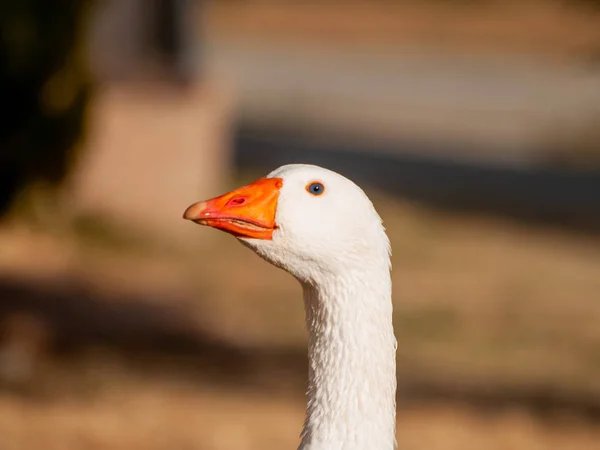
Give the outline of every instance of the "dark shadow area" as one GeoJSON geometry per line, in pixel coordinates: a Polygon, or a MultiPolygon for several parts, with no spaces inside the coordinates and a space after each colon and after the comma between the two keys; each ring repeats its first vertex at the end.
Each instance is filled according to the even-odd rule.
{"type": "MultiPolygon", "coordinates": [[[[227,342],[216,339],[193,323],[187,312],[174,306],[178,299],[171,298],[159,305],[148,298],[123,297],[115,298],[100,294],[93,287],[67,280],[47,284],[8,279],[1,279],[0,284],[0,325],[12,315],[22,313],[39,317],[51,331],[50,351],[58,363],[70,364],[90,349],[100,347],[120,357],[125,370],[142,373],[146,376],[157,376],[183,380],[191,383],[206,382],[232,389],[250,390],[267,394],[299,397],[304,395],[307,369],[306,352],[302,349],[270,349],[250,347],[242,348],[227,342]]],[[[498,412],[506,408],[527,409],[543,419],[569,413],[594,422],[600,421],[600,399],[583,392],[562,391],[550,386],[517,386],[495,382],[471,382],[438,374],[418,367],[404,367],[399,375],[398,408],[406,408],[414,404],[437,403],[462,404],[483,412],[498,412]]]]}
{"type": "Polygon", "coordinates": [[[415,156],[431,154],[423,143],[407,141],[394,146],[394,150],[350,143],[289,129],[270,127],[259,128],[240,124],[235,133],[235,164],[237,168],[272,170],[280,165],[299,162],[321,165],[345,175],[359,183],[365,183],[395,195],[441,208],[459,211],[499,215],[526,221],[558,226],[595,234],[600,230],[600,172],[565,170],[553,168],[514,167],[461,162],[456,160],[415,156]]]}
{"type": "Polygon", "coordinates": [[[0,9],[0,91],[2,118],[0,122],[0,215],[6,213],[21,191],[32,183],[41,182],[54,186],[60,185],[75,161],[79,151],[77,145],[86,131],[88,106],[92,95],[93,85],[81,41],[87,30],[89,13],[94,2],[87,0],[61,1],[53,4],[40,0],[25,2],[2,2],[0,9]]]}
{"type": "Polygon", "coordinates": [[[210,333],[202,330],[190,317],[189,312],[176,306],[181,298],[155,299],[121,295],[116,298],[100,293],[92,286],[72,280],[63,280],[46,284],[4,279],[0,281],[0,323],[10,315],[24,314],[37,317],[51,330],[51,351],[56,357],[68,359],[76,357],[90,348],[99,347],[127,356],[127,360],[134,363],[167,357],[169,363],[182,364],[184,369],[200,369],[197,374],[208,381],[225,381],[229,379],[243,385],[250,383],[255,372],[269,367],[271,361],[278,361],[287,367],[296,362],[296,369],[304,371],[306,366],[305,358],[301,353],[258,349],[242,349],[214,338],[210,333]]]}

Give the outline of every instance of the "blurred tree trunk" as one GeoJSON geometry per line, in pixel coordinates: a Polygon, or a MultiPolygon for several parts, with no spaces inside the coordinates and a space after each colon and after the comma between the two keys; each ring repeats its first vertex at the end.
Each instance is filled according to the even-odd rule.
{"type": "Polygon", "coordinates": [[[0,2],[0,145],[0,216],[7,212],[19,192],[31,182],[44,182],[56,187],[64,178],[73,162],[77,146],[84,130],[86,112],[91,93],[91,79],[87,66],[84,47],[89,15],[93,0],[8,0],[0,2]]]}

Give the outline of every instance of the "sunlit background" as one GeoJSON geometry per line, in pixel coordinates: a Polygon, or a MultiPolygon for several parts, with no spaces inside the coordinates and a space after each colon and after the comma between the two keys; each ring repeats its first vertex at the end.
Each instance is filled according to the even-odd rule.
{"type": "Polygon", "coordinates": [[[355,180],[368,192],[383,218],[393,246],[394,319],[398,341],[398,440],[401,450],[504,450],[591,449],[600,442],[600,3],[596,0],[465,1],[447,0],[346,2],[340,1],[60,0],[13,0],[0,6],[0,446],[2,450],[57,449],[179,449],[230,450],[296,448],[304,416],[306,377],[306,339],[300,287],[291,277],[263,262],[229,236],[181,220],[182,212],[192,202],[215,196],[287,163],[303,162],[324,165],[355,180]]]}

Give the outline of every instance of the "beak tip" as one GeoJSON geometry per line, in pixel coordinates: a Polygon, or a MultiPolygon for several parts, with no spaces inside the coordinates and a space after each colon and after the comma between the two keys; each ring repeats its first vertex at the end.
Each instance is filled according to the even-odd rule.
{"type": "Polygon", "coordinates": [[[183,214],[183,219],[186,220],[195,220],[199,218],[201,213],[205,208],[205,202],[199,202],[194,204],[193,204],[186,209],[183,214]]]}

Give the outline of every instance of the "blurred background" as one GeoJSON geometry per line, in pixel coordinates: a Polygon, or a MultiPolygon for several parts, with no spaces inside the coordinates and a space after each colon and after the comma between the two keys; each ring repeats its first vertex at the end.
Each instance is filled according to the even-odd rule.
{"type": "Polygon", "coordinates": [[[589,449],[600,441],[600,3],[595,0],[529,0],[316,1],[84,0],[14,0],[0,5],[0,428],[0,449],[276,449],[296,447],[305,409],[306,339],[300,287],[290,276],[266,264],[227,235],[185,223],[180,216],[190,203],[218,195],[288,162],[316,163],[343,173],[364,187],[382,215],[393,245],[394,317],[398,342],[398,441],[402,449],[589,449]]]}

